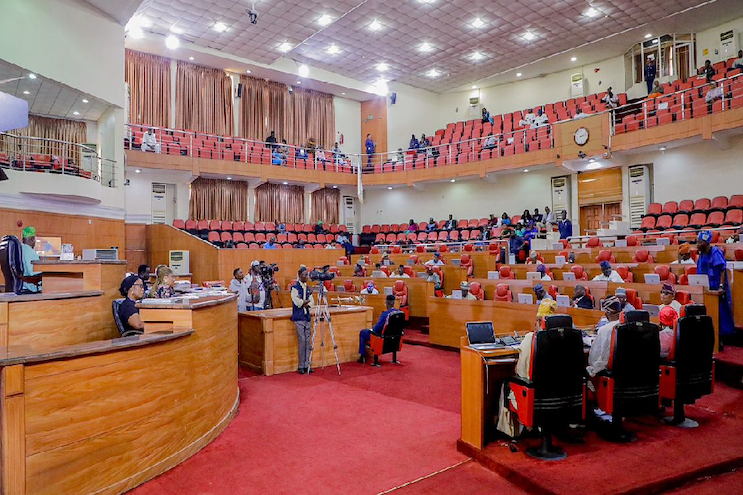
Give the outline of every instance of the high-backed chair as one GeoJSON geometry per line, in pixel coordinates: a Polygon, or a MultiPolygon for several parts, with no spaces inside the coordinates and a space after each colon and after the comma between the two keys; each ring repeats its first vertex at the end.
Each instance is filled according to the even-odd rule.
{"type": "Polygon", "coordinates": [[[508,302],[512,302],[513,298],[512,297],[512,293],[509,288],[509,284],[497,284],[495,293],[494,300],[499,301],[508,302]]]}
{"type": "Polygon", "coordinates": [[[558,286],[554,285],[550,285],[548,288],[548,293],[552,298],[556,300],[557,299],[557,295],[559,295],[559,290],[558,286]]]}
{"type": "Polygon", "coordinates": [[[588,275],[585,271],[582,265],[572,265],[571,270],[575,275],[576,280],[584,280],[584,281],[588,279],[588,275]]]}
{"type": "Polygon", "coordinates": [[[641,309],[643,305],[643,302],[641,298],[638,294],[636,289],[630,288],[626,289],[627,302],[637,309],[641,309]]]}
{"type": "Polygon", "coordinates": [[[688,276],[697,273],[697,267],[694,265],[687,265],[684,269],[684,273],[678,277],[678,281],[679,285],[688,285],[689,283],[688,276]]]}
{"type": "Polygon", "coordinates": [[[654,268],[654,273],[659,275],[661,281],[672,285],[676,285],[676,276],[670,269],[669,265],[659,265],[654,268]]]}
{"type": "Polygon", "coordinates": [[[612,250],[601,250],[596,258],[596,263],[600,263],[602,261],[608,261],[615,264],[616,260],[611,251],[612,250]]]}
{"type": "Polygon", "coordinates": [[[473,262],[471,256],[467,254],[463,254],[460,259],[460,267],[466,269],[466,275],[468,278],[473,276],[474,267],[473,262]]]}
{"type": "Polygon", "coordinates": [[[421,264],[419,258],[417,254],[413,254],[415,255],[410,255],[409,260],[412,261],[413,265],[419,265],[421,264]]]}
{"type": "Polygon", "coordinates": [[[598,247],[601,245],[600,239],[597,237],[590,237],[587,242],[586,245],[587,248],[591,248],[598,247]]]}
{"type": "Polygon", "coordinates": [[[339,258],[339,262],[340,262],[344,265],[350,265],[350,261],[348,257],[347,256],[343,256],[339,258]]]}
{"type": "Polygon", "coordinates": [[[401,349],[403,341],[403,330],[405,322],[405,314],[401,311],[395,311],[389,314],[382,330],[381,337],[372,333],[370,337],[370,348],[374,356],[374,361],[373,365],[379,367],[380,365],[378,359],[380,355],[392,353],[392,362],[398,364],[397,354],[401,349]]]}
{"type": "Polygon", "coordinates": [[[544,319],[544,329],[536,332],[532,340],[532,358],[528,378],[515,377],[510,380],[510,386],[516,399],[517,408],[516,413],[521,423],[527,427],[539,427],[541,434],[541,446],[537,449],[528,449],[527,453],[533,457],[552,460],[564,459],[567,455],[564,451],[553,447],[551,433],[557,428],[580,422],[585,416],[585,395],[586,385],[582,336],[581,331],[574,328],[572,318],[567,315],[550,315],[544,319]]]}
{"type": "Polygon", "coordinates": [[[617,273],[621,276],[625,283],[634,283],[634,276],[627,266],[623,265],[616,266],[617,273]]]}
{"type": "Polygon", "coordinates": [[[641,249],[636,251],[633,258],[633,262],[638,263],[654,263],[654,258],[650,254],[648,250],[644,249],[641,249]]]}
{"type": "Polygon", "coordinates": [[[659,327],[649,321],[649,314],[644,311],[624,312],[624,322],[616,326],[612,331],[612,346],[607,368],[598,374],[594,382],[598,406],[604,411],[612,415],[612,427],[607,439],[614,441],[632,441],[635,437],[624,430],[622,423],[624,417],[636,416],[655,413],[658,409],[659,397],[659,378],[660,352],[659,327]]]}
{"type": "Polygon", "coordinates": [[[35,285],[41,284],[41,275],[31,276],[23,276],[23,260],[21,243],[16,236],[10,235],[5,235],[0,242],[0,265],[4,278],[5,291],[20,294],[31,292],[23,288],[24,282],[35,285]]]}
{"type": "Polygon", "coordinates": [[[702,396],[711,394],[714,389],[714,377],[715,365],[713,356],[715,337],[714,325],[711,317],[707,315],[704,305],[689,305],[684,307],[686,313],[677,322],[674,332],[674,337],[668,357],[661,363],[660,396],[664,403],[674,402],[674,416],[665,420],[676,426],[690,428],[698,426],[697,422],[685,417],[684,404],[692,404],[702,396]]]}
{"type": "Polygon", "coordinates": [[[473,296],[477,298],[477,300],[484,300],[485,296],[484,291],[481,286],[481,284],[477,282],[474,282],[470,284],[469,292],[473,295],[473,296]]]}
{"type": "Polygon", "coordinates": [[[324,286],[327,291],[335,291],[335,285],[329,280],[325,280],[323,283],[324,286]]]}
{"type": "Polygon", "coordinates": [[[510,267],[511,266],[502,266],[499,271],[499,278],[502,279],[514,279],[516,278],[510,267]]]}
{"type": "Polygon", "coordinates": [[[405,313],[405,319],[408,320],[409,318],[408,291],[406,284],[401,280],[397,280],[394,285],[392,293],[395,297],[399,304],[400,310],[405,313]]]}
{"type": "Polygon", "coordinates": [[[346,292],[349,293],[353,293],[358,292],[358,290],[356,286],[353,282],[353,280],[345,280],[343,286],[346,292]]]}

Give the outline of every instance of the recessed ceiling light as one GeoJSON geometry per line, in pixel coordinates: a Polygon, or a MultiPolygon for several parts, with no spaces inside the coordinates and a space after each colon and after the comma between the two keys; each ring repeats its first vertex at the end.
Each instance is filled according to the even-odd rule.
{"type": "Polygon", "coordinates": [[[319,17],[317,22],[322,26],[326,26],[330,24],[333,20],[332,17],[327,14],[323,14],[323,15],[319,17]]]}
{"type": "Polygon", "coordinates": [[[521,74],[523,73],[520,72],[516,73],[517,78],[518,77],[520,77],[523,75],[521,74]]]}
{"type": "Polygon", "coordinates": [[[30,92],[26,90],[27,91],[23,91],[24,96],[25,95],[29,95],[30,93],[30,92]]]}
{"type": "Polygon", "coordinates": [[[346,95],[346,93],[344,92],[340,93],[343,95],[346,95]]]}
{"type": "Polygon", "coordinates": [[[73,114],[74,115],[79,115],[79,112],[78,111],[74,111],[73,114]]]}
{"type": "Polygon", "coordinates": [[[175,36],[173,35],[169,35],[165,40],[165,44],[168,49],[174,50],[178,48],[180,44],[180,40],[175,36]]]}
{"type": "Polygon", "coordinates": [[[139,169],[135,169],[135,173],[139,174],[140,172],[141,174],[141,170],[139,169]]]}
{"type": "Polygon", "coordinates": [[[301,81],[297,81],[296,83],[297,85],[301,85],[302,82],[301,81]]]}
{"type": "Polygon", "coordinates": [[[288,185],[288,182],[285,181],[281,184],[285,185],[288,185]]]}
{"type": "Polygon", "coordinates": [[[667,148],[664,146],[662,147],[661,148],[660,146],[659,151],[666,151],[667,148]]]}
{"type": "Polygon", "coordinates": [[[391,190],[394,188],[392,186],[387,186],[389,187],[386,189],[391,190]]]}
{"type": "Polygon", "coordinates": [[[389,68],[389,66],[385,63],[379,63],[376,67],[378,71],[383,72],[388,70],[389,68]]]}
{"type": "Polygon", "coordinates": [[[601,168],[602,164],[598,163],[593,162],[595,163],[590,163],[586,166],[586,170],[595,170],[601,168]]]}
{"type": "Polygon", "coordinates": [[[589,163],[594,163],[596,160],[592,158],[590,160],[589,158],[589,163]]]}
{"type": "Polygon", "coordinates": [[[228,28],[227,25],[222,22],[217,22],[213,25],[213,29],[218,32],[221,33],[225,32],[228,28]]]}
{"type": "Polygon", "coordinates": [[[429,77],[434,78],[439,76],[440,74],[440,72],[439,71],[435,69],[431,69],[425,74],[429,77]]]}
{"type": "Polygon", "coordinates": [[[457,181],[455,179],[451,179],[450,181],[451,183],[455,183],[457,181]]]}
{"type": "Polygon", "coordinates": [[[328,47],[326,51],[330,54],[333,55],[340,53],[341,50],[340,49],[337,45],[333,44],[329,47],[328,47]]]}
{"type": "Polygon", "coordinates": [[[575,62],[577,61],[577,57],[571,57],[571,62],[575,62]]]}
{"type": "Polygon", "coordinates": [[[653,39],[652,42],[652,44],[655,44],[659,43],[659,39],[653,39]]]}
{"type": "Polygon", "coordinates": [[[482,53],[478,52],[475,52],[470,55],[471,59],[476,61],[480,60],[484,58],[484,56],[482,53]]]}
{"type": "Polygon", "coordinates": [[[178,25],[175,24],[170,27],[170,32],[172,32],[174,34],[183,34],[184,30],[176,26],[178,25]]]}
{"type": "Polygon", "coordinates": [[[333,188],[336,189],[339,187],[336,185],[334,185],[333,188]]]}
{"type": "Polygon", "coordinates": [[[481,18],[477,18],[470,24],[475,28],[480,28],[485,25],[485,23],[481,18]]]}
{"type": "Polygon", "coordinates": [[[193,61],[194,59],[194,57],[192,56],[188,58],[190,59],[188,60],[193,61]]]}
{"type": "Polygon", "coordinates": [[[477,89],[477,86],[476,85],[472,85],[471,89],[472,88],[473,89],[477,89]]]}
{"type": "Polygon", "coordinates": [[[648,39],[652,37],[652,34],[647,34],[644,36],[646,40],[647,39],[648,39]]]}
{"type": "Polygon", "coordinates": [[[428,52],[432,50],[433,48],[429,43],[425,42],[419,46],[419,50],[422,52],[428,52]]]}
{"type": "Polygon", "coordinates": [[[84,98],[82,100],[83,103],[89,103],[89,100],[84,98]]]}
{"type": "Polygon", "coordinates": [[[28,78],[31,79],[35,79],[38,77],[35,74],[31,73],[29,75],[28,73],[28,78]]]}
{"type": "Polygon", "coordinates": [[[536,35],[530,32],[526,32],[523,36],[527,41],[531,41],[532,40],[536,37],[536,35]]]}
{"type": "Polygon", "coordinates": [[[375,18],[369,25],[369,29],[370,29],[373,31],[377,31],[382,28],[382,26],[375,18]]]}
{"type": "Polygon", "coordinates": [[[284,53],[288,52],[292,49],[292,45],[291,44],[287,42],[282,42],[278,47],[279,51],[283,52],[284,53]]]}
{"type": "Polygon", "coordinates": [[[298,67],[298,72],[299,76],[304,78],[308,76],[309,74],[309,67],[303,64],[298,67]]]}
{"type": "Polygon", "coordinates": [[[378,95],[382,96],[386,96],[389,92],[387,82],[387,80],[381,78],[374,83],[373,82],[372,88],[372,92],[378,95]]]}
{"type": "Polygon", "coordinates": [[[431,3],[435,0],[419,0],[420,3],[429,4],[427,3],[431,3]]]}
{"type": "Polygon", "coordinates": [[[524,169],[523,171],[524,173],[528,173],[529,171],[529,169],[524,169]]]}
{"type": "Polygon", "coordinates": [[[225,178],[228,180],[232,180],[232,177],[229,176],[225,178]]]}
{"type": "Polygon", "coordinates": [[[246,69],[246,73],[249,74],[253,73],[252,72],[250,69],[246,69]]]}
{"type": "Polygon", "coordinates": [[[591,7],[586,11],[585,11],[583,15],[587,17],[592,18],[600,14],[600,12],[596,9],[592,7],[591,7]]]}

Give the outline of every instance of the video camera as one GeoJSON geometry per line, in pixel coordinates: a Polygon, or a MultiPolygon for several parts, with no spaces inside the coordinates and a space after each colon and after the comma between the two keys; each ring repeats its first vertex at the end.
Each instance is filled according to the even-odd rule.
{"type": "Polygon", "coordinates": [[[269,280],[273,280],[274,276],[274,273],[279,271],[279,267],[274,263],[266,265],[264,261],[260,261],[259,270],[261,276],[264,281],[269,280]]]}
{"type": "Polygon", "coordinates": [[[326,281],[334,279],[335,273],[329,271],[330,265],[326,265],[318,269],[312,270],[309,274],[310,279],[314,281],[326,281]]]}

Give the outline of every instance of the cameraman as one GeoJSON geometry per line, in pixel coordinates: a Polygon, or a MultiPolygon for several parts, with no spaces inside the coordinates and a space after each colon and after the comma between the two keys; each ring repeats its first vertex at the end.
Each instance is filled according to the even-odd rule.
{"type": "Polygon", "coordinates": [[[254,260],[251,264],[251,268],[245,279],[247,282],[249,289],[249,296],[247,300],[248,309],[249,311],[262,310],[265,308],[265,288],[263,278],[260,271],[260,263],[258,260],[254,260]]]}
{"type": "Polygon", "coordinates": [[[310,356],[311,322],[311,309],[314,305],[310,287],[308,286],[309,274],[306,266],[302,265],[299,270],[297,282],[291,286],[292,314],[291,319],[294,323],[297,331],[298,353],[298,374],[313,373],[309,360],[310,356]]]}
{"type": "Polygon", "coordinates": [[[239,312],[251,310],[252,306],[252,302],[250,297],[249,290],[250,285],[246,279],[241,268],[236,268],[233,272],[234,277],[229,286],[229,290],[237,294],[238,294],[238,310],[239,312]]]}

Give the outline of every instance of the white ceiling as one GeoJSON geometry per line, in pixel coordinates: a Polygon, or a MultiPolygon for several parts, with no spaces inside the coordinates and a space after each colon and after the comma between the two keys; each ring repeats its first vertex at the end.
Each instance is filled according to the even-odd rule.
{"type": "Polygon", "coordinates": [[[76,120],[82,120],[97,121],[108,108],[108,104],[39,75],[34,79],[28,78],[29,72],[5,61],[0,60],[0,81],[22,77],[17,80],[0,84],[0,91],[28,101],[30,113],[37,115],[59,117],[76,120]],[[84,103],[82,99],[87,99],[89,103],[84,103]],[[30,94],[23,94],[26,90],[30,94]],[[75,115],[76,110],[80,115],[75,115]]]}
{"type": "MultiPolygon", "coordinates": [[[[513,69],[523,68],[524,78],[570,68],[570,56],[579,56],[578,64],[585,64],[621,54],[648,31],[658,35],[667,32],[697,32],[743,15],[743,0],[596,0],[590,2],[601,14],[591,18],[582,14],[589,9],[589,0],[428,0],[335,0],[260,0],[255,2],[259,15],[257,27],[250,24],[245,9],[251,6],[250,0],[144,0],[136,13],[152,23],[144,30],[167,36],[174,25],[182,42],[217,50],[264,64],[272,64],[282,56],[371,84],[380,77],[437,92],[461,89],[479,80],[494,84],[514,79],[513,69]],[[322,14],[330,15],[334,21],[324,28],[317,21],[322,14]],[[293,49],[285,55],[277,48],[283,42],[292,43],[293,49]],[[228,26],[227,32],[219,33],[213,27],[218,20],[228,26]],[[326,49],[334,43],[342,51],[336,55],[327,54],[326,49]],[[442,74],[437,78],[426,77],[426,72],[434,67],[442,74]],[[375,32],[367,27],[375,18],[383,27],[375,32]],[[417,49],[424,41],[434,48],[426,54],[417,49]],[[379,73],[375,67],[383,61],[390,67],[385,73],[379,73]],[[473,61],[470,57],[476,50],[485,56],[481,61],[473,61]],[[477,30],[471,24],[476,17],[486,24],[477,30]],[[531,42],[522,37],[527,30],[536,36],[531,42]]],[[[113,0],[94,0],[99,4],[113,0]]]]}
{"type": "Polygon", "coordinates": [[[142,0],[83,0],[88,4],[113,19],[121,25],[125,25],[138,8],[142,2],[142,0]]]}

